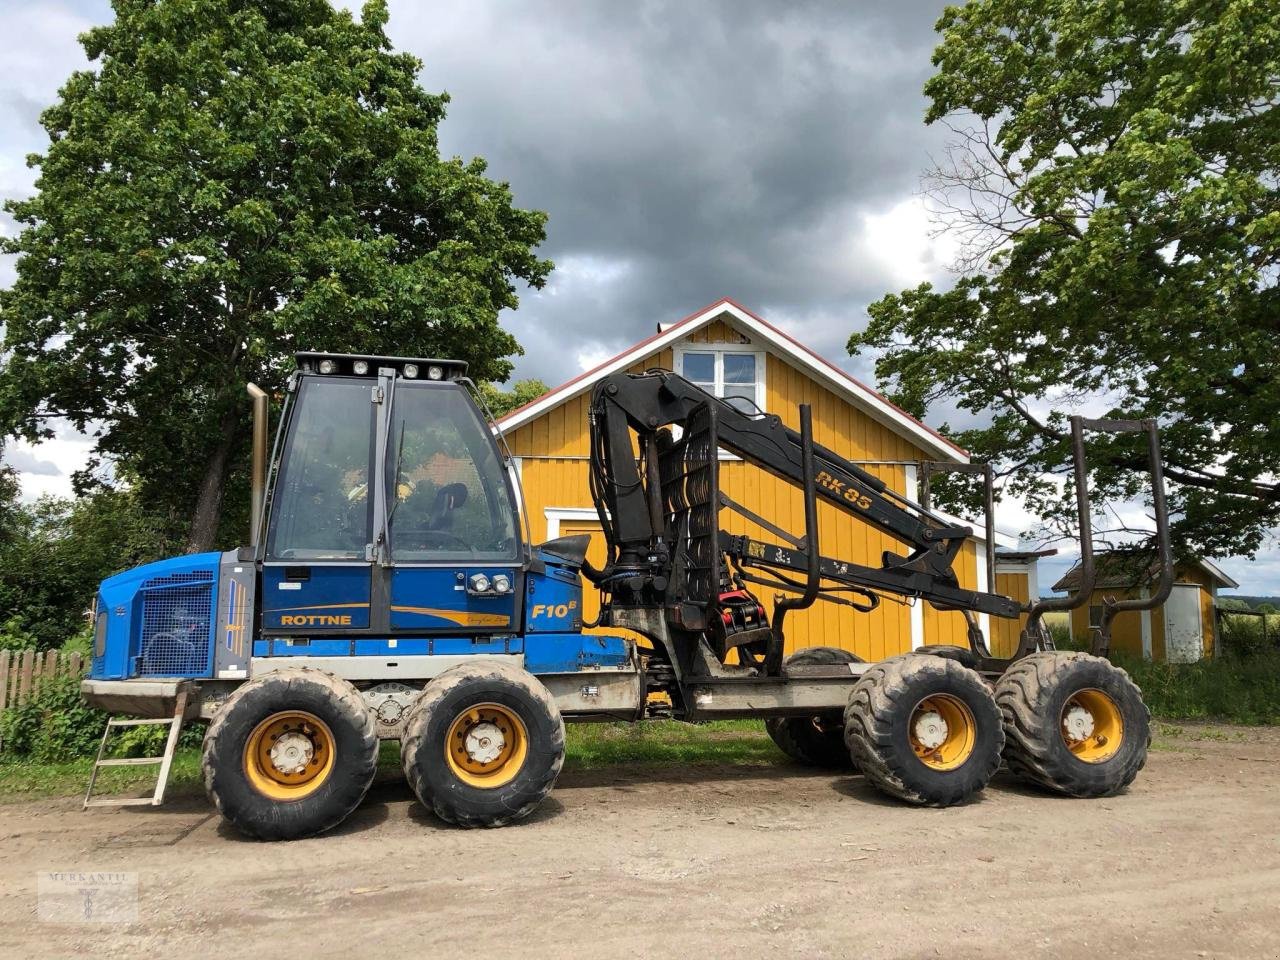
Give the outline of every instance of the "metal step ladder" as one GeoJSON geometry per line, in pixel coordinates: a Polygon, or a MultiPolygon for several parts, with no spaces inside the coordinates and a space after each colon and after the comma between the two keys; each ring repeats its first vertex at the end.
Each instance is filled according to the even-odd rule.
{"type": "Polygon", "coordinates": [[[188,692],[184,687],[177,694],[173,716],[168,718],[136,718],[124,719],[108,718],[92,770],[82,809],[93,807],[146,805],[158,806],[162,804],[173,760],[178,744],[187,703],[188,692]],[[99,771],[105,767],[159,765],[159,770],[152,796],[122,797],[94,796],[93,791],[99,771]],[[120,758],[105,757],[110,736],[113,729],[148,725],[169,725],[169,731],[163,755],[155,757],[120,758]]]}

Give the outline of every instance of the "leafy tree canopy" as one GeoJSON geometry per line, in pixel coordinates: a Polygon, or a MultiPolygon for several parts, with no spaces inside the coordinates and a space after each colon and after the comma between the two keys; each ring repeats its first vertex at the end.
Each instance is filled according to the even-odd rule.
{"type": "Polygon", "coordinates": [[[56,417],[97,432],[97,457],[111,459],[148,504],[191,519],[189,546],[199,550],[216,544],[223,487],[244,459],[248,430],[244,386],[249,380],[278,391],[296,348],[460,357],[477,378],[505,380],[518,345],[498,324],[499,311],[517,306],[516,280],[540,287],[552,266],[533,251],[544,238],[544,214],[515,208],[508,186],[486,179],[484,161],[440,158],[436,134],[448,97],[424,92],[416,82],[420,61],[390,49],[385,2],[370,0],[358,21],[320,0],[114,0],[115,21],[80,38],[94,68],[73,74],[42,119],[51,144],[29,162],[40,170],[33,197],[5,205],[24,229],[0,248],[18,256],[16,283],[0,294],[5,366],[0,374],[0,429],[35,440],[49,436],[56,417]]]}
{"type": "MultiPolygon", "coordinates": [[[[1280,5],[1252,0],[1047,0],[979,0],[942,15],[927,120],[949,124],[959,139],[926,181],[945,223],[963,238],[962,277],[948,292],[927,285],[885,297],[871,306],[869,328],[851,337],[848,348],[878,350],[878,376],[897,401],[919,416],[940,400],[952,403],[982,425],[955,434],[977,457],[997,461],[1009,484],[1049,517],[1063,502],[1043,476],[1068,464],[1065,415],[1088,404],[1094,414],[1159,418],[1181,546],[1205,554],[1251,553],[1280,518],[1280,430],[1280,299],[1280,109],[1280,5]]],[[[1132,436],[1095,445],[1094,496],[1128,497],[1141,492],[1142,449],[1132,436]]]]}
{"type": "Polygon", "coordinates": [[[537,399],[549,391],[549,387],[540,379],[524,379],[515,382],[510,391],[503,391],[493,383],[487,382],[481,383],[480,390],[487,406],[495,418],[500,418],[508,413],[537,399]]]}
{"type": "Polygon", "coordinates": [[[123,569],[157,559],[178,546],[175,527],[164,519],[148,513],[139,503],[136,491],[105,489],[75,500],[48,496],[30,504],[18,500],[18,487],[8,467],[0,470],[0,647],[49,649],[61,646],[69,637],[86,627],[86,616],[101,580],[123,569]]]}

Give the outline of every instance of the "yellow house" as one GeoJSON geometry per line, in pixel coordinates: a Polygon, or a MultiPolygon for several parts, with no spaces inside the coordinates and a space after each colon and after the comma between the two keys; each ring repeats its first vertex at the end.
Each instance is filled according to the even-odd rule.
{"type": "MultiPolygon", "coordinates": [[[[1024,605],[1039,597],[1038,562],[1041,557],[1054,554],[1056,550],[1025,551],[1007,550],[996,550],[996,577],[995,592],[1012,598],[1024,605]]],[[[1016,651],[1026,619],[1025,615],[1016,620],[994,618],[987,633],[988,643],[992,653],[997,656],[1008,657],[1016,651]]]]}
{"type": "MultiPolygon", "coordinates": [[[[1220,587],[1235,588],[1238,584],[1210,561],[1202,560],[1180,563],[1175,566],[1172,592],[1164,604],[1150,611],[1122,612],[1112,621],[1111,651],[1158,661],[1191,662],[1215,655],[1218,649],[1217,638],[1216,598],[1220,587]]],[[[1096,554],[1097,579],[1088,604],[1071,611],[1071,635],[1085,641],[1091,637],[1091,628],[1099,625],[1107,596],[1119,600],[1149,597],[1155,588],[1158,569],[1145,558],[1137,559],[1131,554],[1115,551],[1096,554]]],[[[1076,596],[1080,583],[1079,566],[1071,569],[1052,587],[1076,596]]]]}
{"type": "MultiPolygon", "coordinates": [[[[896,491],[916,500],[920,460],[969,461],[967,452],[892,404],[888,400],[734,301],[723,299],[674,323],[660,325],[657,333],[499,420],[523,487],[529,534],[535,542],[576,533],[594,533],[589,559],[600,566],[605,547],[588,486],[588,409],[591,387],[602,377],[618,371],[672,370],[724,398],[746,397],[798,430],[798,403],[812,405],[815,440],[865,467],[896,491]]],[[[821,602],[788,618],[788,648],[823,645],[845,648],[867,660],[882,659],[927,643],[966,643],[962,614],[936,611],[923,602],[901,603],[887,597],[873,613],[860,613],[842,605],[821,602]]],[[[723,452],[720,476],[725,493],[754,512],[793,532],[804,528],[800,490],[723,452]]],[[[877,567],[883,550],[901,551],[903,545],[822,502],[819,509],[819,533],[823,554],[877,567]]],[[[985,547],[980,537],[966,545],[956,564],[961,585],[986,590],[985,547]]],[[[1034,594],[1034,562],[1008,562],[996,568],[1007,591],[1018,597],[1034,594]]],[[[769,542],[778,542],[768,531],[727,510],[720,517],[725,529],[769,542]]],[[[588,622],[598,614],[598,597],[588,588],[584,614],[588,622]]],[[[771,609],[774,597],[759,597],[771,609]]],[[[1005,645],[1004,632],[992,640],[1005,645]]]]}

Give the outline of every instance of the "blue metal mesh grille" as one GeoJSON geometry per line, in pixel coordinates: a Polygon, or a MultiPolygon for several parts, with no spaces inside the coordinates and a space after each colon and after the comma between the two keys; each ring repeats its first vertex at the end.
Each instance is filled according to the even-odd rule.
{"type": "Polygon", "coordinates": [[[211,666],[212,594],[213,576],[211,571],[197,571],[154,578],[143,584],[142,632],[137,671],[139,676],[204,676],[209,674],[211,666]]]}

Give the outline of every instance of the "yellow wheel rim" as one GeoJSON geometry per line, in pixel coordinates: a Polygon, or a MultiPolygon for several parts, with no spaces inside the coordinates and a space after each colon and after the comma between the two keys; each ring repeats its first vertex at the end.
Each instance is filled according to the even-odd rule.
{"type": "Polygon", "coordinates": [[[914,709],[910,720],[909,735],[911,746],[917,758],[929,768],[940,771],[954,770],[964,764],[973,753],[976,742],[976,725],[972,712],[961,700],[948,694],[936,694],[922,700],[914,709]]]}
{"type": "Polygon", "coordinates": [[[273,799],[287,801],[300,800],[316,792],[331,774],[335,760],[335,739],[329,727],[316,715],[303,711],[284,711],[269,716],[253,730],[246,742],[243,760],[245,773],[251,785],[261,793],[273,799]]]}
{"type": "Polygon", "coordinates": [[[1064,705],[1059,726],[1059,732],[1071,753],[1078,759],[1087,763],[1102,763],[1114,756],[1122,745],[1124,736],[1123,719],[1118,705],[1112,697],[1098,689],[1087,689],[1076,692],[1064,705]]]}
{"type": "Polygon", "coordinates": [[[468,707],[459,714],[448,730],[445,753],[450,770],[462,781],[471,786],[486,789],[501,787],[515,778],[526,760],[529,740],[525,725],[516,713],[509,708],[495,703],[484,703],[468,707]]]}

